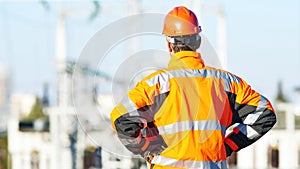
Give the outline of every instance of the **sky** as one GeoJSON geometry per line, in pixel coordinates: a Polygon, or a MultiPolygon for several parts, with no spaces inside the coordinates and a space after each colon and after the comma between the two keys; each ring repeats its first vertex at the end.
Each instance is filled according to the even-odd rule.
{"type": "MultiPolygon", "coordinates": [[[[278,81],[281,80],[283,84],[283,89],[290,101],[295,101],[294,87],[300,87],[300,0],[281,1],[277,0],[228,0],[224,1],[218,0],[202,0],[204,10],[201,19],[203,34],[207,37],[214,47],[216,47],[216,16],[211,6],[222,5],[226,19],[227,45],[227,69],[245,80],[256,90],[273,100],[276,95],[278,81]]],[[[63,7],[68,11],[66,24],[67,38],[67,57],[73,60],[77,59],[88,40],[98,31],[107,25],[119,19],[128,15],[127,4],[125,0],[110,1],[102,0],[100,4],[100,12],[94,20],[87,19],[94,4],[89,1],[62,2],[58,1],[49,1],[49,9],[44,8],[39,2],[0,1],[0,65],[11,71],[12,93],[30,93],[41,95],[43,83],[49,83],[51,99],[57,97],[57,83],[55,49],[55,33],[59,10],[63,7]]],[[[142,12],[166,13],[175,6],[184,5],[184,1],[141,0],[142,12]]],[[[164,49],[165,42],[158,42],[154,44],[164,49]]]]}

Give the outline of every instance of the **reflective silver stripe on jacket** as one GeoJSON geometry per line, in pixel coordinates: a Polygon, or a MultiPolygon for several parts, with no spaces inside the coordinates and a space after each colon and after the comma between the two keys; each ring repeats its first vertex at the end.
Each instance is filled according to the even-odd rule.
{"type": "Polygon", "coordinates": [[[227,165],[226,160],[214,162],[210,161],[200,161],[184,160],[180,160],[168,158],[161,156],[155,156],[151,162],[153,164],[155,164],[165,166],[182,168],[197,169],[227,169],[227,165]]]}
{"type": "Polygon", "coordinates": [[[252,125],[256,122],[259,117],[263,112],[266,108],[267,107],[267,103],[268,103],[266,98],[265,97],[261,95],[260,101],[258,107],[257,105],[256,111],[248,115],[247,116],[245,119],[243,123],[245,124],[252,125]]]}
{"type": "Polygon", "coordinates": [[[240,79],[237,77],[229,73],[218,70],[197,69],[196,69],[181,69],[177,70],[172,70],[164,72],[161,73],[145,81],[147,82],[149,86],[153,86],[158,83],[160,84],[162,93],[168,91],[169,89],[169,79],[173,78],[174,77],[193,77],[212,78],[219,78],[223,80],[224,81],[225,89],[226,91],[230,91],[231,87],[231,82],[240,83],[240,79]]]}
{"type": "Polygon", "coordinates": [[[159,133],[160,134],[171,134],[184,131],[191,130],[223,130],[227,128],[222,127],[219,121],[217,120],[207,120],[193,121],[190,120],[186,121],[177,122],[167,125],[158,127],[159,133]]]}
{"type": "Polygon", "coordinates": [[[252,127],[244,124],[239,124],[237,127],[243,134],[247,136],[247,138],[252,139],[254,139],[260,136],[260,134],[255,131],[252,127]]]}
{"type": "Polygon", "coordinates": [[[129,99],[126,95],[126,98],[125,96],[121,102],[127,110],[130,116],[139,116],[139,114],[137,110],[137,108],[130,98],[129,99]]]}

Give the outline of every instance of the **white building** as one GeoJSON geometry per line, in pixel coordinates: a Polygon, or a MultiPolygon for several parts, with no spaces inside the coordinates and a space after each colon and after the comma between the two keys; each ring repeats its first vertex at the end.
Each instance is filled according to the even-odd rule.
{"type": "MultiPolygon", "coordinates": [[[[9,148],[8,146],[11,162],[11,169],[65,169],[71,169],[74,167],[78,169],[86,168],[86,166],[97,168],[114,169],[120,168],[125,169],[129,169],[133,168],[135,164],[132,158],[123,158],[115,155],[108,151],[102,151],[99,145],[103,145],[103,149],[107,149],[111,146],[117,147],[122,145],[111,142],[111,139],[104,139],[112,136],[111,130],[105,129],[105,125],[97,128],[93,125],[88,129],[83,126],[79,126],[77,116],[76,111],[74,107],[52,107],[44,109],[44,112],[49,115],[50,123],[50,131],[27,130],[25,131],[20,129],[20,119],[28,115],[36,101],[36,96],[29,94],[14,94],[11,98],[11,117],[8,124],[8,136],[9,148]],[[77,129],[76,141],[73,145],[76,151],[71,150],[71,142],[70,135],[77,129]],[[100,158],[95,161],[95,150],[99,150],[100,158]],[[77,156],[73,156],[74,152],[77,156]],[[73,162],[76,162],[75,167],[73,162]],[[73,160],[74,157],[77,159],[73,160]],[[73,124],[78,124],[77,126],[73,124]]],[[[103,101],[102,110],[112,107],[109,102],[111,95],[100,97],[99,101],[103,101]]],[[[88,124],[93,124],[95,117],[91,117],[89,120],[87,115],[88,124]]],[[[88,111],[91,110],[89,107],[83,108],[88,111]]],[[[79,122],[83,122],[81,118],[79,122]]],[[[35,122],[33,127],[36,127],[35,122]]]]}
{"type": "Polygon", "coordinates": [[[21,117],[27,116],[31,110],[32,106],[34,105],[36,100],[36,96],[29,94],[13,94],[11,97],[11,101],[10,105],[11,111],[11,115],[8,122],[8,145],[9,145],[8,149],[11,161],[11,169],[39,169],[41,168],[46,169],[50,169],[50,165],[51,149],[51,141],[49,132],[40,132],[28,131],[24,132],[20,130],[19,126],[21,117]]]}

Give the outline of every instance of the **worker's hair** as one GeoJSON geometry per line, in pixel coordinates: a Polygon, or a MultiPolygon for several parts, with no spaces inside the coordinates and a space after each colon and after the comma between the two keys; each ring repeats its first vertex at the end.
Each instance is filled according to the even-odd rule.
{"type": "Polygon", "coordinates": [[[179,36],[173,36],[168,38],[171,40],[167,40],[171,43],[172,50],[173,48],[174,53],[182,51],[196,51],[200,46],[201,42],[201,38],[199,34],[195,34],[191,35],[179,36]]]}

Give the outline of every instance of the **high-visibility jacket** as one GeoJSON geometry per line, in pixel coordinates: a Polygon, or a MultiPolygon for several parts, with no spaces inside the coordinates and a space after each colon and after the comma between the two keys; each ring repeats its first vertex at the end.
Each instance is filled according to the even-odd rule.
{"type": "Polygon", "coordinates": [[[173,169],[178,168],[208,169],[227,168],[226,159],[233,151],[237,151],[251,144],[257,140],[273,127],[276,122],[276,117],[273,109],[268,99],[255,91],[241,78],[226,71],[206,66],[201,58],[200,54],[192,51],[184,51],[174,54],[171,58],[168,68],[156,72],[150,75],[137,84],[127,95],[120,104],[115,107],[111,114],[112,125],[122,143],[132,152],[148,159],[153,168],[173,169]],[[225,135],[227,129],[234,124],[237,124],[229,134],[225,135]]]}

